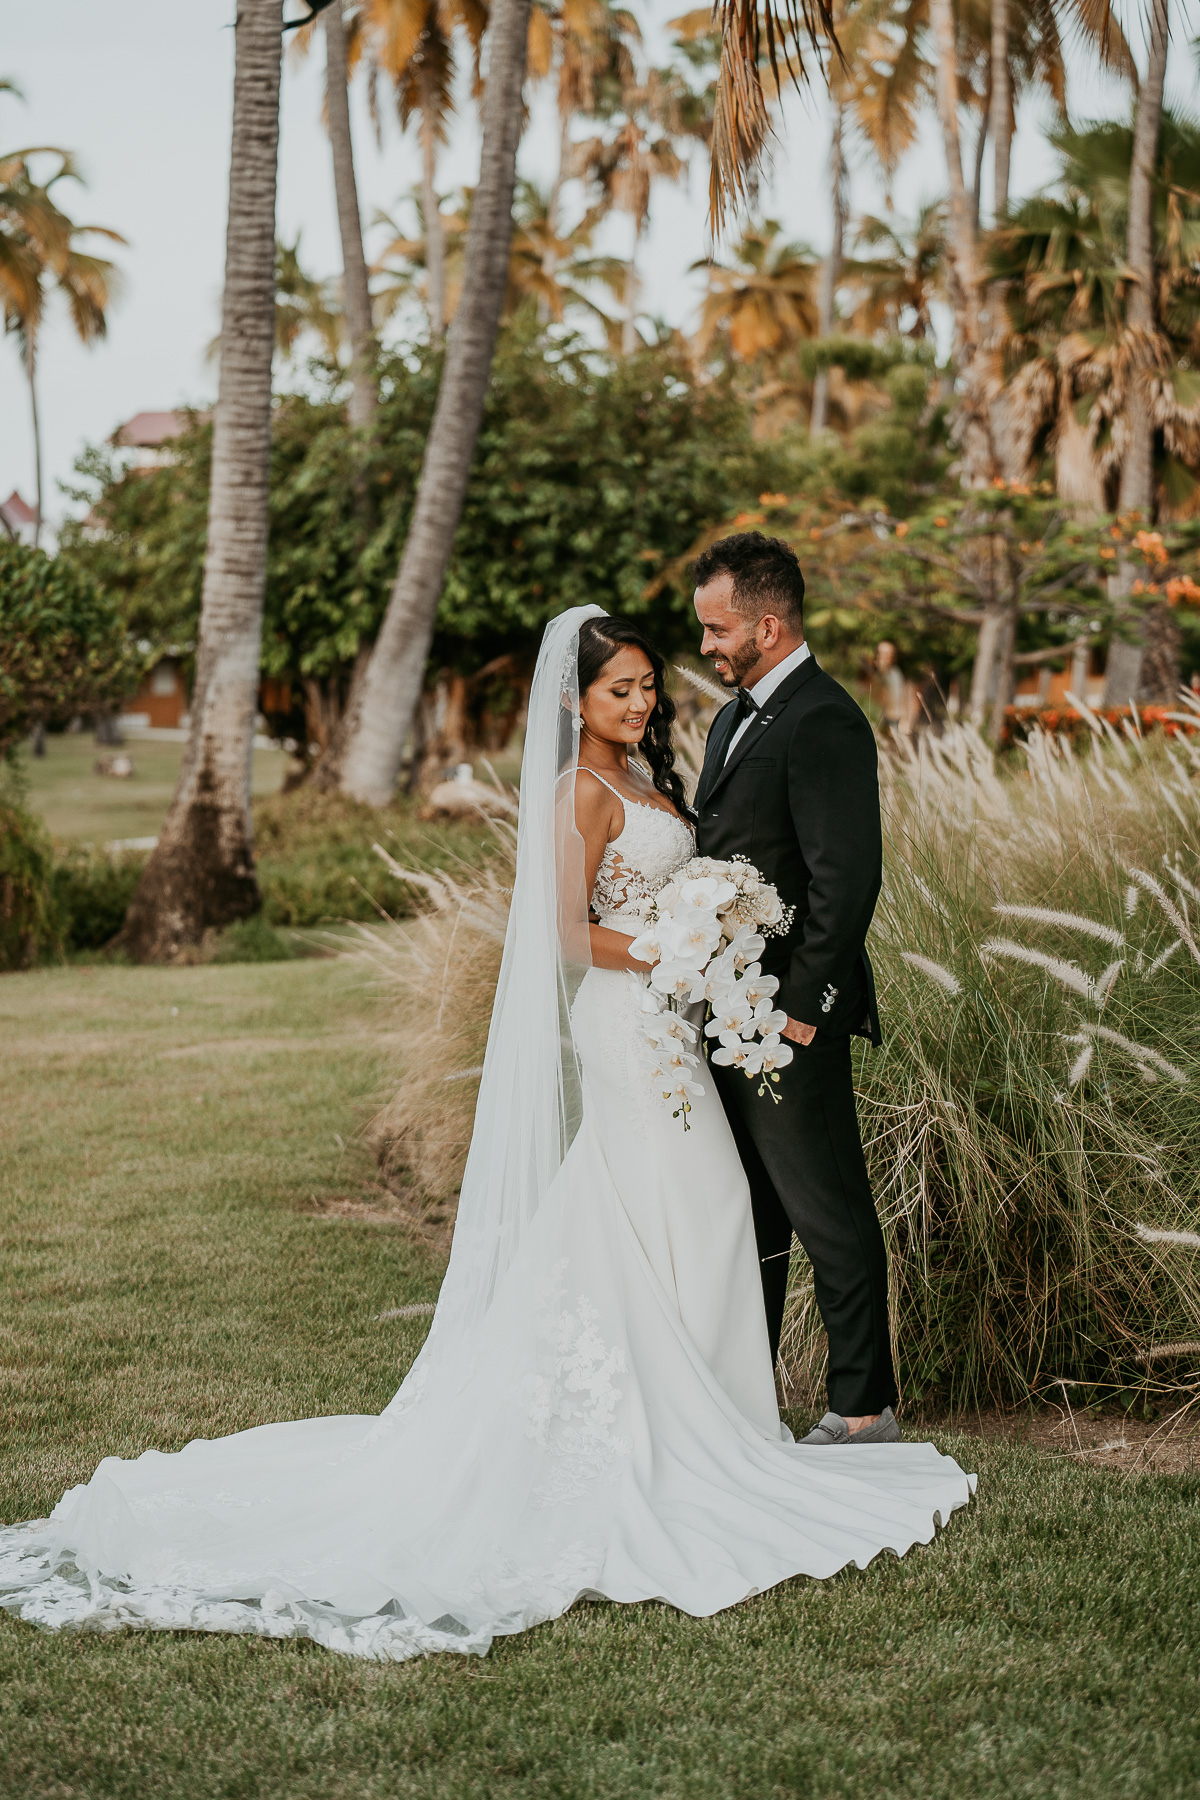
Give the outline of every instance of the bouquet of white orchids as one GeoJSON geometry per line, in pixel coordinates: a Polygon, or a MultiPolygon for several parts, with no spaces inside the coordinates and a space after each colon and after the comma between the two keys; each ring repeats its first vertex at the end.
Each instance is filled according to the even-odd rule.
{"type": "Polygon", "coordinates": [[[654,1089],[688,1128],[692,1100],[705,1091],[693,1073],[701,1058],[689,1047],[697,1041],[699,1029],[681,1015],[681,1008],[704,1002],[710,1011],[703,1034],[720,1041],[710,1054],[715,1064],[740,1068],[749,1079],[759,1079],[759,1094],[778,1100],[771,1087],[794,1054],[781,1037],[788,1016],[773,1006],[779,980],[760,971],[766,937],[788,931],[795,908],[785,908],[778,893],[744,857],[729,859],[693,858],[658,891],[646,915],[644,929],[629,947],[634,959],[654,965],[648,976],[634,975],[641,1010],[647,1074],[654,1089]]]}

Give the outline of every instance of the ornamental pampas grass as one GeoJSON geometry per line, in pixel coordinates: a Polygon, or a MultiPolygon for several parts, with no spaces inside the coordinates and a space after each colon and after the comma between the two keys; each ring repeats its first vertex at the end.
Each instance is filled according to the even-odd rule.
{"type": "MultiPolygon", "coordinates": [[[[1002,770],[977,734],[956,727],[884,762],[885,882],[870,942],[880,993],[886,1047],[861,1055],[857,1076],[863,1136],[890,1251],[894,1336],[905,1399],[930,1403],[1012,1402],[1066,1377],[1105,1393],[1168,1383],[1172,1373],[1147,1354],[1154,1344],[1200,1338],[1200,1260],[1185,1252],[1200,1227],[1200,1161],[1194,1149],[1200,1092],[1200,958],[1186,906],[1200,880],[1200,752],[1186,739],[1175,746],[1098,731],[1087,756],[1035,730],[1016,769],[1002,770]]],[[[797,1399],[818,1399],[825,1355],[805,1260],[798,1258],[783,1348],[797,1399]]]]}

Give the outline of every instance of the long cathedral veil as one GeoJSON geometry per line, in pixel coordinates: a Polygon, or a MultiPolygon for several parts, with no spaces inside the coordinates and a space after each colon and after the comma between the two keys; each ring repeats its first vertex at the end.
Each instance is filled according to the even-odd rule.
{"type": "Polygon", "coordinates": [[[581,1072],[571,1033],[570,1004],[590,961],[583,843],[574,823],[574,779],[579,749],[578,634],[585,619],[605,615],[598,605],[566,610],[546,626],[531,688],[521,774],[516,871],[507,929],[450,1260],[430,1335],[418,1363],[427,1365],[450,1330],[454,1343],[488,1310],[497,1282],[517,1252],[524,1230],[541,1203],[577,1130],[581,1112],[581,1072]]]}

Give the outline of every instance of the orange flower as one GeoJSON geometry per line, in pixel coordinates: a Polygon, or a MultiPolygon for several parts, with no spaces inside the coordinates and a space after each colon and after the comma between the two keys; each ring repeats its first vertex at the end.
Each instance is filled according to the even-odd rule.
{"type": "Polygon", "coordinates": [[[763,514],[755,512],[742,512],[737,515],[733,521],[734,527],[742,527],[761,524],[763,520],[763,514]]]}
{"type": "Polygon", "coordinates": [[[895,527],[895,535],[898,539],[902,539],[907,536],[909,528],[908,523],[902,522],[895,527]]]}
{"type": "Polygon", "coordinates": [[[1181,576],[1168,581],[1166,585],[1166,597],[1172,606],[1184,601],[1194,604],[1200,603],[1200,587],[1191,576],[1181,576]]]}
{"type": "Polygon", "coordinates": [[[934,518],[934,523],[936,527],[943,528],[947,527],[949,522],[947,518],[943,516],[939,516],[934,518]]]}
{"type": "Polygon", "coordinates": [[[767,507],[776,507],[788,505],[788,496],[782,494],[762,493],[759,498],[760,504],[767,507]]]}
{"type": "Polygon", "coordinates": [[[821,536],[821,532],[819,528],[811,528],[809,532],[810,541],[818,542],[821,536]]]}
{"type": "Polygon", "coordinates": [[[1100,554],[1101,558],[1108,560],[1114,559],[1116,555],[1116,551],[1111,548],[1100,548],[1100,554]]]}
{"type": "Polygon", "coordinates": [[[1136,533],[1134,543],[1147,562],[1153,561],[1163,565],[1169,560],[1167,551],[1160,533],[1141,530],[1136,533]]]}

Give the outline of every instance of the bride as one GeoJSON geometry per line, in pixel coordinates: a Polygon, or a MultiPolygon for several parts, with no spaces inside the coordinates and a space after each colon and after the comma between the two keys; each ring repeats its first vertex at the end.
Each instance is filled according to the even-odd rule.
{"type": "Polygon", "coordinates": [[[486,1653],[492,1639],[561,1615],[580,1597],[663,1602],[705,1617],[798,1574],[819,1578],[924,1541],[971,1493],[974,1481],[927,1443],[816,1450],[796,1446],[778,1416],[746,1180],[711,1079],[694,1104],[688,1133],[649,1092],[636,1055],[638,990],[628,946],[641,929],[638,905],[694,852],[682,786],[673,771],[662,663],[634,626],[586,606],[563,613],[546,629],[532,690],[522,771],[517,876],[452,1254],[428,1340],[384,1413],[272,1424],[130,1461],[109,1457],[44,1520],[0,1528],[0,1605],[43,1627],[187,1629],[307,1638],[346,1654],[393,1660],[435,1651],[486,1653]],[[653,782],[628,765],[627,750],[640,745],[653,782]]]}

